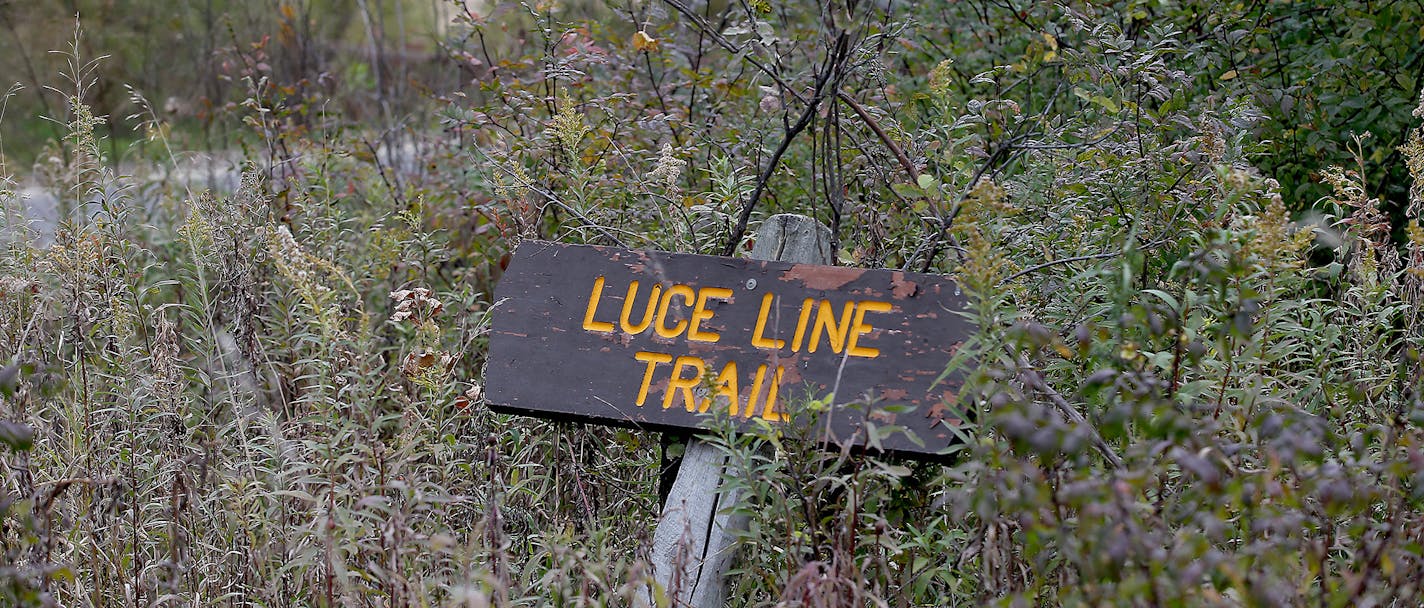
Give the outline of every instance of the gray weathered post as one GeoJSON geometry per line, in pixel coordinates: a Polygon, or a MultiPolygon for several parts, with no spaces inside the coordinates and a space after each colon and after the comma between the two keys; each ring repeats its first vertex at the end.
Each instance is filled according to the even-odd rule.
{"type": "MultiPolygon", "coordinates": [[[[728,459],[707,443],[693,437],[689,441],[654,535],[651,559],[654,577],[665,593],[671,594],[671,605],[678,607],[712,608],[723,606],[725,576],[734,555],[736,533],[746,528],[746,519],[726,512],[739,498],[735,491],[723,490],[721,481],[728,459]]],[[[779,214],[768,218],[759,229],[751,259],[830,265],[832,259],[830,230],[812,218],[790,214],[779,214]]]]}

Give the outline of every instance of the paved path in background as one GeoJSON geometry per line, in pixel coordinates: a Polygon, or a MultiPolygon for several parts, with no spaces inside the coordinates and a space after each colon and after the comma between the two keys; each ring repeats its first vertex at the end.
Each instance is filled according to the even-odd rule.
{"type": "MultiPolygon", "coordinates": [[[[17,200],[4,203],[7,205],[18,204],[20,209],[6,209],[6,215],[10,222],[21,218],[34,231],[37,244],[43,246],[53,242],[55,228],[59,220],[58,199],[37,185],[22,186],[17,192],[17,200]]],[[[6,241],[13,232],[14,227],[6,225],[6,241]]]]}
{"type": "MultiPolygon", "coordinates": [[[[5,206],[4,217],[8,218],[0,240],[10,240],[15,232],[14,223],[23,221],[37,246],[44,247],[53,242],[56,230],[61,219],[61,204],[57,194],[31,180],[21,182],[13,200],[1,201],[5,206]]],[[[167,171],[160,168],[154,172],[146,171],[146,177],[134,179],[139,183],[165,181],[197,191],[210,189],[220,193],[230,192],[236,188],[240,180],[239,164],[228,155],[192,155],[167,171]]],[[[144,188],[129,191],[136,199],[130,203],[135,207],[151,211],[159,201],[143,199],[144,188]]],[[[124,174],[134,174],[133,166],[121,169],[124,174]]],[[[70,208],[78,206],[75,201],[69,201],[70,208]]]]}
{"type": "MultiPolygon", "coordinates": [[[[135,178],[125,183],[143,184],[165,182],[197,192],[209,189],[220,194],[233,192],[240,182],[242,166],[241,157],[233,152],[212,154],[186,152],[177,163],[165,163],[142,171],[145,177],[135,178]]],[[[61,205],[57,193],[47,190],[34,181],[22,181],[17,189],[16,199],[9,201],[0,200],[5,207],[2,216],[9,219],[0,230],[0,242],[12,240],[14,231],[11,225],[22,218],[28,227],[36,245],[43,247],[52,243],[60,218],[61,205]]],[[[393,146],[379,146],[378,153],[382,166],[400,175],[408,176],[420,173],[421,148],[411,140],[403,138],[393,146]]],[[[160,201],[143,198],[145,192],[161,192],[166,189],[135,188],[129,193],[137,198],[130,203],[136,208],[152,211],[160,201]]],[[[121,173],[128,175],[139,173],[137,166],[121,167],[121,173]]],[[[71,201],[70,208],[78,206],[71,201]]]]}

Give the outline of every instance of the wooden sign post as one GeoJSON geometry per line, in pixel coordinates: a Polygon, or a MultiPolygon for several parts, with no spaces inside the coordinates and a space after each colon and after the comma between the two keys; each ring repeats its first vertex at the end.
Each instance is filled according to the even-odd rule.
{"type": "MultiPolygon", "coordinates": [[[[739,491],[723,487],[728,460],[712,445],[694,437],[688,441],[671,490],[654,534],[651,560],[655,582],[675,600],[671,605],[710,608],[724,606],[725,573],[729,570],[735,553],[737,535],[747,528],[746,518],[726,508],[740,501],[739,491]]],[[[831,263],[830,232],[825,226],[806,216],[783,214],[768,219],[759,230],[751,258],[803,264],[827,264],[831,263]]],[[[649,605],[658,605],[650,590],[649,605]]]]}
{"type": "MultiPolygon", "coordinates": [[[[830,253],[824,227],[800,216],[774,216],[765,222],[753,254],[769,260],[750,260],[528,241],[519,246],[497,288],[486,377],[487,401],[497,411],[663,431],[706,430],[718,416],[741,424],[756,418],[777,423],[787,421],[786,400],[835,396],[822,424],[829,432],[828,442],[846,441],[909,457],[937,459],[957,437],[959,378],[941,378],[953,354],[974,329],[959,313],[965,304],[955,284],[946,277],[905,272],[825,266],[830,253]]],[[[735,521],[713,521],[728,497],[717,496],[722,459],[703,443],[690,442],[654,542],[655,576],[666,589],[678,589],[677,605],[709,606],[720,604],[720,574],[726,568],[735,521]],[[674,558],[684,548],[696,561],[674,558]]]]}

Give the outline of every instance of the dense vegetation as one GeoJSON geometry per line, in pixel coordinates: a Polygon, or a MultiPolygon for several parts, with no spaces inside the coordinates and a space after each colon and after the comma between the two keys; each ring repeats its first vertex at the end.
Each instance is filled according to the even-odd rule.
{"type": "Polygon", "coordinates": [[[0,105],[0,197],[6,215],[0,272],[0,605],[635,606],[658,501],[659,436],[496,415],[481,404],[481,370],[493,285],[510,250],[523,237],[737,255],[760,220],[777,211],[810,214],[833,228],[839,264],[946,272],[962,283],[979,330],[952,365],[970,378],[958,401],[971,421],[951,466],[894,461],[816,448],[813,401],[787,429],[713,438],[732,458],[750,522],[733,575],[732,604],[840,606],[1051,605],[1415,605],[1424,590],[1424,311],[1424,102],[1424,10],[1417,2],[964,1],[474,3],[278,0],[262,3],[0,3],[6,77],[19,80],[0,105]],[[232,160],[242,178],[210,187],[180,176],[197,151],[232,160]],[[27,223],[23,191],[49,191],[65,216],[55,229],[27,223]]]}

